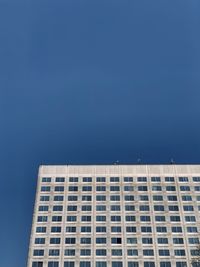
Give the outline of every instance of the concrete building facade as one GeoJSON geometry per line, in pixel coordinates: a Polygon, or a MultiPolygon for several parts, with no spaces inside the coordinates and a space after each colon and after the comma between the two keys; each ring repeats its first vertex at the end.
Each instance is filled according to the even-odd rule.
{"type": "Polygon", "coordinates": [[[31,235],[27,267],[187,267],[191,266],[191,260],[196,252],[196,248],[199,243],[200,215],[200,165],[173,165],[77,165],[55,166],[41,166],[39,170],[36,196],[31,235]]]}

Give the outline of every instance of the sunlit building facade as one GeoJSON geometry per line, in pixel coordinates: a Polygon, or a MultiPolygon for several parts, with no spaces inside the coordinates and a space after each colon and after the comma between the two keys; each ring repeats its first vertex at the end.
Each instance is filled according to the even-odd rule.
{"type": "Polygon", "coordinates": [[[77,165],[55,166],[41,166],[39,170],[36,196],[31,235],[27,267],[187,267],[191,266],[191,260],[196,252],[196,248],[199,243],[200,211],[200,165],[172,165],[77,165]]]}

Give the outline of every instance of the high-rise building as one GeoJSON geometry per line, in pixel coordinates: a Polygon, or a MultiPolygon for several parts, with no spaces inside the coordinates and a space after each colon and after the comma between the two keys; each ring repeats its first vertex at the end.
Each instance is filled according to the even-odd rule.
{"type": "Polygon", "coordinates": [[[41,166],[39,170],[38,181],[27,267],[187,267],[191,266],[191,259],[196,252],[196,248],[199,243],[200,215],[200,165],[172,165],[91,165],[41,166]]]}

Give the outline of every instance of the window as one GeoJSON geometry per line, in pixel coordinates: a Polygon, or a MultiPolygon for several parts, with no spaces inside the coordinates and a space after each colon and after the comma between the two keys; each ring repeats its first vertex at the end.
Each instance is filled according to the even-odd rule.
{"type": "Polygon", "coordinates": [[[60,253],[59,249],[50,249],[49,252],[49,256],[59,256],[60,253]]]}
{"type": "Polygon", "coordinates": [[[60,244],[61,239],[59,238],[50,238],[50,244],[60,244]]]}
{"type": "Polygon", "coordinates": [[[81,228],[81,232],[91,232],[91,226],[82,226],[81,228]]]}
{"type": "Polygon", "coordinates": [[[144,262],[144,267],[155,267],[155,263],[153,262],[144,262]]]}
{"type": "Polygon", "coordinates": [[[134,226],[128,226],[127,225],[126,230],[127,233],[132,232],[130,233],[135,232],[136,232],[136,227],[134,226]]]}
{"type": "Polygon", "coordinates": [[[147,186],[138,186],[138,191],[147,191],[147,186]]]}
{"type": "Polygon", "coordinates": [[[160,262],[160,267],[171,267],[171,262],[160,262]]]}
{"type": "Polygon", "coordinates": [[[48,221],[48,217],[46,216],[38,216],[37,218],[37,222],[47,222],[48,221]]]}
{"type": "Polygon", "coordinates": [[[165,232],[163,233],[167,232],[167,228],[164,226],[157,226],[156,229],[157,232],[163,232],[161,233],[165,232]]]}
{"type": "Polygon", "coordinates": [[[33,262],[32,263],[32,267],[43,267],[43,262],[39,261],[41,262],[36,261],[38,262],[35,261],[33,262]]]}
{"type": "Polygon", "coordinates": [[[91,222],[91,216],[81,216],[81,221],[86,222],[91,222]]]}
{"type": "Polygon", "coordinates": [[[179,207],[177,205],[173,206],[170,205],[169,207],[168,205],[169,211],[179,211],[179,207]]]}
{"type": "Polygon", "coordinates": [[[199,201],[200,201],[200,195],[198,196],[196,196],[196,200],[199,201]]]}
{"type": "Polygon", "coordinates": [[[97,226],[96,228],[96,232],[106,232],[106,227],[104,226],[97,226]]]}
{"type": "Polygon", "coordinates": [[[124,182],[133,182],[133,177],[124,177],[124,182]]]}
{"type": "Polygon", "coordinates": [[[33,256],[44,256],[44,250],[42,249],[34,249],[33,252],[33,256]]]}
{"type": "Polygon", "coordinates": [[[112,262],[112,267],[123,267],[123,266],[122,262],[116,261],[117,262],[112,262]]]}
{"type": "Polygon", "coordinates": [[[110,197],[110,201],[120,201],[120,195],[111,195],[110,197]]]}
{"type": "Polygon", "coordinates": [[[86,205],[88,206],[82,206],[82,211],[91,211],[92,210],[92,206],[86,205]]]}
{"type": "Polygon", "coordinates": [[[121,232],[121,226],[112,226],[111,228],[111,232],[117,232],[117,233],[121,232]]]}
{"type": "Polygon", "coordinates": [[[193,206],[183,206],[184,211],[193,211],[194,210],[193,206]]]}
{"type": "Polygon", "coordinates": [[[106,249],[96,249],[96,256],[106,256],[106,249]]]}
{"type": "Polygon", "coordinates": [[[169,250],[165,249],[159,249],[159,256],[170,256],[170,254],[169,250]]]}
{"type": "Polygon", "coordinates": [[[56,182],[65,182],[65,178],[63,177],[56,177],[55,183],[56,182]]]}
{"type": "Polygon", "coordinates": [[[42,186],[41,188],[41,192],[50,192],[51,188],[50,186],[42,186]]]}
{"type": "Polygon", "coordinates": [[[176,191],[176,187],[174,186],[166,186],[166,191],[176,191]]]}
{"type": "Polygon", "coordinates": [[[107,262],[101,262],[103,261],[99,262],[96,262],[96,267],[107,267],[107,262]]]}
{"type": "Polygon", "coordinates": [[[77,201],[78,200],[78,196],[74,195],[69,195],[68,197],[68,201],[77,201]]]}
{"type": "Polygon", "coordinates": [[[155,221],[159,222],[157,221],[162,222],[166,221],[165,216],[155,216],[155,221]]]}
{"type": "Polygon", "coordinates": [[[152,191],[162,191],[162,187],[161,186],[157,186],[155,185],[153,186],[152,187],[152,191]]]}
{"type": "Polygon", "coordinates": [[[96,182],[106,182],[106,178],[104,177],[96,177],[96,182]]]}
{"type": "Polygon", "coordinates": [[[92,186],[83,186],[82,189],[82,191],[92,191],[92,186]]]}
{"type": "Polygon", "coordinates": [[[163,196],[159,195],[153,195],[153,200],[156,201],[163,201],[163,196]]]}
{"type": "Polygon", "coordinates": [[[127,244],[137,244],[137,238],[135,237],[131,237],[127,238],[127,244]]]}
{"type": "Polygon", "coordinates": [[[35,238],[35,244],[45,244],[45,238],[40,238],[42,237],[39,238],[35,238]]]}
{"type": "Polygon", "coordinates": [[[67,216],[67,221],[70,221],[75,222],[77,218],[76,216],[67,216]]]}
{"type": "Polygon", "coordinates": [[[111,254],[112,252],[112,256],[122,256],[122,249],[112,249],[111,254]]]}
{"type": "Polygon", "coordinates": [[[81,237],[80,242],[82,244],[91,244],[91,238],[85,237],[81,237]]]}
{"type": "Polygon", "coordinates": [[[180,186],[180,191],[190,191],[190,187],[188,186],[180,186]]]}
{"type": "Polygon", "coordinates": [[[106,238],[101,237],[97,237],[96,240],[96,244],[106,244],[107,240],[106,242],[106,238]]]}
{"type": "Polygon", "coordinates": [[[128,262],[128,267],[139,267],[139,266],[138,262],[128,262]]]}
{"type": "Polygon", "coordinates": [[[152,230],[150,226],[142,226],[141,228],[141,232],[144,232],[142,233],[147,232],[152,232],[152,230]]]}
{"type": "Polygon", "coordinates": [[[67,209],[67,211],[77,211],[77,206],[68,206],[67,209]]]}
{"type": "Polygon", "coordinates": [[[48,211],[48,208],[50,207],[46,206],[39,206],[38,211],[44,211],[42,212],[48,211]]]}
{"type": "Polygon", "coordinates": [[[92,182],[92,177],[83,177],[83,182],[92,182]]]}
{"type": "Polygon", "coordinates": [[[193,177],[193,182],[200,182],[200,177],[193,177]]]}
{"type": "Polygon", "coordinates": [[[41,227],[36,227],[36,233],[46,233],[46,227],[42,227],[40,226],[41,227]]]}
{"type": "Polygon", "coordinates": [[[111,243],[114,244],[121,244],[122,243],[122,239],[119,237],[115,237],[111,238],[111,243]]]}
{"type": "Polygon", "coordinates": [[[131,205],[125,205],[125,211],[135,211],[135,206],[131,205]]]}
{"type": "Polygon", "coordinates": [[[165,177],[165,182],[174,182],[174,177],[165,177]]]}
{"type": "Polygon", "coordinates": [[[91,201],[92,200],[92,196],[83,195],[82,197],[82,201],[91,201]]]}
{"type": "MultiPolygon", "coordinates": [[[[78,186],[69,186],[68,188],[68,192],[69,191],[77,192],[78,190],[78,186]]],[[[84,191],[84,190],[83,189],[83,191],[84,191]]]]}
{"type": "Polygon", "coordinates": [[[135,216],[127,216],[126,215],[125,220],[129,222],[130,221],[135,221],[136,220],[135,216]]]}
{"type": "Polygon", "coordinates": [[[48,196],[40,196],[40,201],[49,201],[50,197],[48,196]]]}
{"type": "Polygon", "coordinates": [[[122,221],[121,220],[121,216],[111,216],[111,221],[118,222],[122,221]]]}
{"type": "Polygon", "coordinates": [[[106,186],[96,186],[96,191],[106,191],[106,186]]]}
{"type": "Polygon", "coordinates": [[[162,205],[154,205],[154,211],[164,211],[164,206],[162,205]]]}
{"type": "Polygon", "coordinates": [[[183,201],[192,201],[192,197],[188,195],[183,195],[182,198],[183,201]]]}
{"type": "Polygon", "coordinates": [[[134,201],[134,196],[130,195],[125,195],[124,198],[125,201],[134,201]]]}
{"type": "Polygon", "coordinates": [[[66,256],[75,256],[75,249],[65,249],[64,254],[66,256]]]}
{"type": "Polygon", "coordinates": [[[194,189],[196,191],[200,191],[200,186],[195,186],[194,189]]]}
{"type": "Polygon", "coordinates": [[[118,186],[110,186],[110,191],[120,191],[120,187],[118,186]]]}
{"type": "Polygon", "coordinates": [[[51,177],[42,177],[42,182],[51,182],[51,177]]]}
{"type": "Polygon", "coordinates": [[[120,205],[111,205],[110,207],[111,211],[120,211],[121,208],[120,205]]]}
{"type": "Polygon", "coordinates": [[[147,177],[137,177],[137,181],[140,182],[147,182],[147,177]]]}
{"type": "Polygon", "coordinates": [[[96,207],[96,211],[106,211],[106,205],[97,205],[96,207]]]}
{"type": "Polygon", "coordinates": [[[104,221],[105,223],[106,219],[106,216],[96,216],[96,221],[104,221]]]}
{"type": "Polygon", "coordinates": [[[53,216],[52,218],[52,222],[61,222],[62,220],[62,216],[53,216]]]}
{"type": "Polygon", "coordinates": [[[151,177],[151,181],[154,182],[160,182],[161,181],[160,177],[151,177]]]}
{"type": "Polygon", "coordinates": [[[67,226],[66,228],[66,232],[76,232],[76,227],[72,226],[67,226]]]}
{"type": "Polygon", "coordinates": [[[65,238],[65,244],[75,244],[76,242],[76,238],[65,238]]]}
{"type": "Polygon", "coordinates": [[[173,195],[168,195],[167,197],[168,201],[177,201],[177,196],[173,195]]]}
{"type": "Polygon", "coordinates": [[[151,249],[144,249],[143,252],[143,256],[153,256],[154,255],[154,251],[151,249]]]}
{"type": "Polygon", "coordinates": [[[88,261],[81,261],[80,263],[80,267],[90,267],[91,265],[92,264],[88,261]]]}
{"type": "Polygon", "coordinates": [[[147,238],[142,238],[142,243],[145,244],[152,244],[153,243],[152,238],[146,237],[147,238]]]}
{"type": "Polygon", "coordinates": [[[170,221],[173,222],[180,222],[180,216],[170,216],[170,221]]]}
{"type": "Polygon", "coordinates": [[[55,186],[55,189],[53,189],[57,192],[64,192],[64,186],[55,186]]]}
{"type": "Polygon", "coordinates": [[[52,262],[48,262],[48,267],[59,267],[59,262],[51,261],[52,262]]]}
{"type": "Polygon", "coordinates": [[[179,182],[188,182],[188,177],[179,177],[179,182]]]}
{"type": "Polygon", "coordinates": [[[174,250],[175,257],[176,256],[185,256],[185,250],[181,249],[178,249],[174,250]]]}
{"type": "Polygon", "coordinates": [[[140,211],[149,211],[150,210],[149,206],[145,205],[142,205],[139,207],[140,211]]]}
{"type": "Polygon", "coordinates": [[[53,206],[53,211],[63,211],[63,206],[59,205],[55,206],[53,206]]]}
{"type": "Polygon", "coordinates": [[[91,254],[91,250],[89,249],[81,249],[80,251],[80,255],[83,256],[90,256],[91,254]]]}
{"type": "Polygon", "coordinates": [[[54,201],[63,201],[64,197],[59,195],[55,196],[54,197],[54,201]]]}
{"type": "Polygon", "coordinates": [[[148,201],[149,199],[148,195],[140,195],[139,198],[141,201],[148,201]]]}
{"type": "Polygon", "coordinates": [[[74,262],[72,262],[66,261],[68,262],[64,262],[64,267],[74,267],[74,262]]]}
{"type": "Polygon", "coordinates": [[[106,201],[106,196],[104,195],[97,195],[96,197],[96,201],[106,201]]]}
{"type": "Polygon", "coordinates": [[[103,261],[99,262],[96,262],[96,267],[107,267],[107,262],[101,262],[103,261]]]}
{"type": "Polygon", "coordinates": [[[191,233],[195,233],[198,232],[197,229],[197,227],[189,227],[191,226],[187,227],[187,232],[191,233]]]}
{"type": "Polygon", "coordinates": [[[69,182],[78,182],[78,177],[69,177],[69,182]]]}
{"type": "Polygon", "coordinates": [[[55,233],[60,232],[61,232],[61,227],[57,226],[53,226],[55,227],[51,227],[51,231],[52,233],[57,232],[55,233]]]}
{"type": "Polygon", "coordinates": [[[191,237],[193,238],[188,238],[189,245],[190,244],[199,244],[199,238],[195,237],[191,237]]]}
{"type": "Polygon", "coordinates": [[[110,182],[119,182],[119,177],[110,177],[110,182]]]}
{"type": "Polygon", "coordinates": [[[150,222],[151,221],[150,216],[140,216],[140,221],[144,221],[147,222],[145,221],[150,222]]]}
{"type": "Polygon", "coordinates": [[[172,232],[175,233],[182,232],[182,227],[178,226],[173,226],[175,227],[171,227],[172,232]]]}
{"type": "Polygon", "coordinates": [[[187,263],[185,262],[176,262],[176,267],[187,267],[187,263]]]}
{"type": "Polygon", "coordinates": [[[195,216],[185,216],[185,221],[188,222],[196,222],[196,220],[195,216]]]}
{"type": "Polygon", "coordinates": [[[125,186],[124,187],[124,191],[134,191],[134,187],[129,185],[125,186]]]}
{"type": "Polygon", "coordinates": [[[157,239],[158,243],[159,244],[168,244],[168,239],[166,238],[159,238],[157,239]]]}
{"type": "Polygon", "coordinates": [[[173,238],[173,244],[184,244],[184,242],[183,238],[173,238]]]}

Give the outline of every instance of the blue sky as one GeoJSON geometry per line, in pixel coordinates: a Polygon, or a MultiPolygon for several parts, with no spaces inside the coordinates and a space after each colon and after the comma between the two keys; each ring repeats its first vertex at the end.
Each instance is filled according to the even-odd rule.
{"type": "Polygon", "coordinates": [[[200,37],[199,33],[200,23],[200,2],[196,0],[189,1],[183,0],[164,1],[156,0],[105,0],[98,1],[82,0],[34,0],[0,0],[0,150],[1,185],[0,190],[1,216],[1,242],[0,246],[1,256],[0,265],[4,267],[22,267],[26,265],[37,173],[39,164],[112,163],[118,159],[121,163],[137,163],[137,158],[141,158],[143,163],[168,163],[172,157],[178,163],[199,163],[200,147],[200,74],[200,37]]]}

